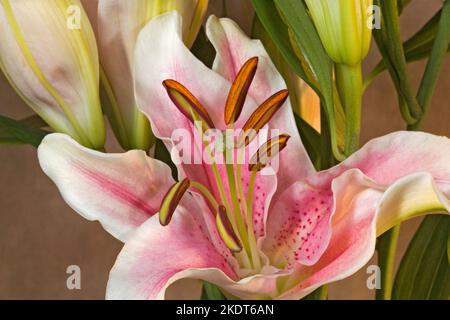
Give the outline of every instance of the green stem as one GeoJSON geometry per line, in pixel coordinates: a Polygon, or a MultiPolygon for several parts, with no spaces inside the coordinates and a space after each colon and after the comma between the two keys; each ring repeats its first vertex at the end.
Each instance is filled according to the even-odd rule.
{"type": "Polygon", "coordinates": [[[394,276],[395,258],[400,228],[400,225],[397,225],[386,232],[378,238],[377,248],[378,250],[378,264],[380,268],[381,272],[381,288],[376,291],[376,300],[391,300],[392,295],[392,291],[394,276]]]}
{"type": "Polygon", "coordinates": [[[450,1],[445,1],[443,7],[435,40],[432,49],[420,87],[417,96],[417,100],[422,109],[423,114],[415,124],[409,125],[408,129],[413,130],[418,130],[422,123],[425,117],[424,116],[428,109],[438,80],[439,73],[450,44],[450,1]]]}
{"type": "MultiPolygon", "coordinates": [[[[437,81],[440,70],[450,42],[450,1],[446,1],[443,8],[439,27],[429,60],[423,77],[417,97],[418,102],[423,111],[422,115],[414,125],[408,125],[408,131],[419,130],[426,112],[430,103],[437,81]]],[[[394,260],[397,246],[400,224],[393,228],[382,235],[378,240],[378,255],[379,265],[381,269],[382,280],[381,289],[377,291],[376,298],[380,300],[390,300],[392,296],[392,292],[394,268],[394,260]]]]}
{"type": "Polygon", "coordinates": [[[346,128],[345,151],[346,156],[349,156],[359,148],[359,144],[361,124],[361,109],[363,88],[363,84],[361,64],[359,64],[352,66],[341,64],[336,64],[335,68],[336,72],[336,81],[339,95],[345,111],[346,117],[346,128]]]}

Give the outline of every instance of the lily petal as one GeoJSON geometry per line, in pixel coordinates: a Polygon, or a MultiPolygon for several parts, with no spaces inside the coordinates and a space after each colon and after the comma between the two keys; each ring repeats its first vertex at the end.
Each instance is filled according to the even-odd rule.
{"type": "MultiPolygon", "coordinates": [[[[258,68],[248,94],[259,105],[276,92],[286,89],[286,84],[271,60],[261,42],[248,38],[235,22],[227,18],[219,18],[212,16],[207,20],[206,31],[209,38],[216,50],[217,54],[214,62],[213,69],[232,83],[240,68],[248,59],[255,57],[259,58],[258,68]]],[[[291,138],[287,147],[280,157],[280,170],[278,176],[280,191],[296,181],[316,172],[303,146],[297,128],[290,103],[288,100],[269,123],[269,127],[279,130],[279,134],[289,134],[291,138]]],[[[253,110],[244,109],[241,120],[245,120],[253,110]]]]}
{"type": "Polygon", "coordinates": [[[338,200],[332,222],[333,232],[329,244],[321,257],[315,264],[307,266],[296,263],[294,274],[283,284],[287,290],[278,298],[283,299],[299,299],[305,296],[323,284],[339,280],[348,277],[364,266],[374,253],[376,240],[375,221],[376,206],[382,195],[384,190],[379,190],[379,186],[365,176],[358,170],[351,170],[333,181],[333,189],[338,200]]]}
{"type": "MultiPolygon", "coordinates": [[[[191,160],[204,159],[201,150],[202,146],[196,130],[191,123],[175,106],[169,98],[165,89],[162,84],[164,80],[172,79],[186,85],[188,90],[201,102],[217,128],[222,129],[226,128],[223,111],[231,84],[225,79],[201,63],[187,48],[182,42],[181,33],[182,22],[180,17],[175,11],[155,18],[142,30],[139,36],[136,49],[136,93],[139,106],[144,113],[149,117],[155,135],[164,141],[169,150],[177,150],[177,146],[182,145],[186,142],[191,147],[183,149],[183,160],[176,152],[172,152],[172,158],[180,170],[180,179],[186,177],[208,187],[219,200],[220,196],[215,182],[215,177],[209,165],[205,165],[204,160],[199,164],[191,160]],[[186,158],[194,163],[186,163],[186,158]],[[181,133],[173,137],[173,133],[181,133]],[[162,34],[159,30],[166,30],[162,34]],[[158,42],[158,46],[153,45],[158,42]]],[[[265,218],[273,191],[276,186],[276,176],[258,177],[255,182],[254,202],[256,223],[255,229],[258,233],[263,232],[265,218]]],[[[246,102],[244,109],[249,110],[256,110],[256,104],[250,97],[246,102]]],[[[244,185],[249,182],[250,174],[246,170],[242,170],[242,180],[244,185]]],[[[227,181],[224,165],[218,165],[222,180],[227,181]]],[[[229,189],[225,182],[225,190],[229,189]]]]}
{"type": "MultiPolygon", "coordinates": [[[[374,181],[380,190],[386,190],[395,183],[395,187],[403,190],[391,193],[387,192],[382,206],[396,208],[391,211],[381,211],[379,218],[378,235],[397,223],[417,215],[439,211],[444,211],[447,207],[445,198],[450,196],[450,139],[443,137],[438,137],[424,133],[401,132],[388,135],[371,141],[343,163],[327,171],[320,172],[304,181],[296,183],[284,191],[274,203],[272,210],[278,215],[269,216],[267,229],[268,233],[267,239],[264,243],[264,249],[275,263],[293,264],[297,262],[306,265],[312,265],[316,263],[329,245],[333,230],[332,217],[340,214],[337,207],[342,201],[333,187],[334,179],[355,168],[359,170],[369,179],[374,181]],[[428,173],[432,180],[415,177],[419,173],[428,173]],[[396,196],[401,193],[404,198],[391,198],[392,194],[396,196]]],[[[348,180],[349,188],[353,182],[348,180]]]]}
{"type": "Polygon", "coordinates": [[[428,213],[450,213],[450,202],[435,186],[431,175],[426,173],[417,173],[398,180],[388,188],[375,183],[356,168],[348,171],[333,181],[333,188],[336,199],[336,208],[331,220],[333,233],[328,246],[318,261],[314,265],[308,266],[297,264],[293,275],[286,285],[299,283],[287,291],[280,297],[298,299],[326,283],[333,282],[348,277],[366,264],[374,253],[376,237],[396,224],[408,218],[428,213]]]}
{"type": "Polygon", "coordinates": [[[167,165],[157,160],[147,157],[143,151],[132,151],[122,154],[106,154],[83,147],[67,136],[62,134],[51,134],[45,138],[39,147],[38,152],[39,161],[43,170],[56,184],[66,202],[77,212],[88,220],[98,220],[106,230],[121,241],[125,241],[134,230],[158,211],[164,196],[167,191],[174,182],[171,176],[171,170],[167,165]]]}
{"type": "Polygon", "coordinates": [[[325,172],[324,175],[330,174],[336,176],[350,168],[358,168],[366,175],[375,181],[380,184],[389,185],[400,178],[419,172],[427,172],[433,177],[438,187],[444,189],[448,197],[450,190],[450,139],[446,137],[441,137],[426,133],[420,132],[396,132],[385,136],[371,140],[353,155],[346,160],[340,165],[325,172]]]}
{"type": "MultiPolygon", "coordinates": [[[[211,242],[195,202],[185,201],[176,211],[170,224],[166,227],[160,226],[157,217],[152,217],[140,227],[134,235],[125,245],[111,271],[108,283],[106,299],[162,299],[167,298],[166,292],[173,283],[185,279],[191,279],[204,280],[216,284],[233,296],[244,298],[270,298],[272,294],[277,293],[277,278],[290,273],[267,267],[262,274],[248,277],[240,280],[229,260],[229,251],[219,251],[211,242]]],[[[194,291],[192,298],[199,298],[198,293],[194,291]]]]}
{"type": "Polygon", "coordinates": [[[229,277],[236,279],[236,274],[227,261],[228,250],[220,254],[211,242],[206,228],[203,223],[194,201],[186,201],[176,209],[170,224],[165,227],[160,226],[157,216],[151,218],[140,227],[135,234],[125,245],[111,271],[108,283],[106,299],[164,299],[166,290],[174,281],[187,277],[195,279],[195,274],[209,271],[217,276],[229,277]],[[196,210],[198,215],[194,216],[196,210]]]}
{"type": "Polygon", "coordinates": [[[135,53],[135,90],[139,107],[149,118],[155,133],[159,138],[170,139],[174,130],[182,128],[190,128],[189,120],[174,106],[162,84],[164,80],[172,79],[186,86],[189,91],[201,102],[217,127],[224,128],[223,110],[230,87],[230,83],[207,67],[194,56],[184,44],[182,40],[182,20],[177,12],[172,12],[156,17],[146,25],[140,33],[137,42],[135,53]]]}
{"type": "Polygon", "coordinates": [[[230,85],[226,80],[208,68],[195,58],[182,41],[182,24],[181,17],[175,11],[157,17],[150,21],[140,33],[137,42],[135,54],[135,91],[139,108],[146,114],[150,121],[155,135],[164,141],[169,150],[176,151],[178,142],[189,144],[189,148],[183,149],[183,159],[181,159],[177,152],[172,152],[173,161],[179,164],[180,179],[185,176],[208,187],[211,175],[206,167],[193,162],[198,159],[202,160],[200,139],[197,135],[197,131],[191,123],[177,108],[169,98],[162,82],[170,78],[186,85],[188,90],[202,103],[217,128],[225,128],[223,116],[223,110],[230,85]],[[191,163],[183,160],[188,159],[191,163]]]}
{"type": "MultiPolygon", "coordinates": [[[[417,173],[400,179],[392,186],[387,190],[380,202],[377,217],[377,235],[381,235],[395,225],[407,219],[422,215],[429,213],[437,213],[450,214],[450,201],[437,186],[432,176],[427,173],[417,173]]],[[[447,185],[450,187],[450,183],[447,185]]]]}

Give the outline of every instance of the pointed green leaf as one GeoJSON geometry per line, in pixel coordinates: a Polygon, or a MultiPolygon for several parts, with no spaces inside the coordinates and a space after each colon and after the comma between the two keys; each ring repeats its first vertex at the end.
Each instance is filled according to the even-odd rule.
{"type": "Polygon", "coordinates": [[[397,1],[398,3],[398,10],[400,16],[402,14],[404,9],[411,3],[411,0],[399,0],[397,1]]]}
{"type": "MultiPolygon", "coordinates": [[[[439,10],[423,27],[403,44],[405,54],[407,64],[413,62],[429,57],[435,40],[439,22],[441,17],[442,10],[439,10]]],[[[383,59],[377,65],[371,73],[369,78],[373,79],[387,69],[386,63],[383,59]]],[[[447,53],[450,53],[450,45],[447,50],[447,53]]]]}
{"type": "Polygon", "coordinates": [[[201,300],[227,300],[226,298],[217,286],[205,281],[204,283],[203,281],[203,289],[202,293],[201,300]]]}
{"type": "Polygon", "coordinates": [[[208,67],[212,67],[214,59],[216,54],[214,48],[211,43],[208,39],[205,32],[204,27],[202,27],[199,32],[197,37],[191,49],[192,53],[201,61],[208,67]]]}
{"type": "Polygon", "coordinates": [[[448,300],[450,297],[450,266],[447,251],[450,228],[450,217],[442,215],[430,215],[425,218],[410,244],[400,265],[395,281],[393,291],[393,299],[410,300],[424,299],[429,300],[448,300]]]}
{"type": "Polygon", "coordinates": [[[37,128],[44,128],[49,127],[47,123],[40,117],[37,115],[33,115],[20,120],[20,122],[37,128]]]}
{"type": "Polygon", "coordinates": [[[30,123],[30,119],[22,121],[15,120],[4,116],[0,116],[0,144],[28,144],[37,147],[48,132],[41,129],[30,123]]]}
{"type": "MultiPolygon", "coordinates": [[[[431,101],[440,73],[443,62],[450,44],[450,2],[448,0],[444,2],[441,15],[439,21],[436,32],[436,36],[432,46],[429,59],[422,79],[419,88],[417,96],[417,100],[422,109],[423,113],[426,113],[431,101]]],[[[424,118],[423,116],[418,123],[414,125],[415,129],[419,127],[424,118]]]]}
{"type": "Polygon", "coordinates": [[[155,146],[155,151],[154,158],[159,160],[163,162],[168,165],[171,169],[172,171],[172,175],[175,180],[177,180],[177,177],[178,173],[177,168],[173,162],[171,158],[171,155],[169,151],[164,144],[160,139],[156,139],[155,146]]]}
{"type": "Polygon", "coordinates": [[[378,47],[382,55],[398,93],[399,97],[399,103],[404,120],[409,124],[414,124],[422,115],[422,110],[415,97],[407,72],[407,64],[400,33],[397,1],[376,0],[375,4],[380,6],[382,14],[382,24],[381,29],[374,29],[373,34],[378,47]]]}
{"type": "Polygon", "coordinates": [[[293,0],[275,0],[274,2],[283,20],[286,24],[292,34],[292,39],[295,43],[297,49],[301,51],[302,55],[309,64],[311,70],[317,79],[320,86],[320,96],[326,112],[328,122],[330,127],[331,143],[334,156],[339,160],[343,160],[345,158],[338,146],[336,134],[336,123],[333,93],[333,64],[326,52],[323,46],[319,36],[309,15],[306,6],[303,1],[293,0]]]}
{"type": "Polygon", "coordinates": [[[296,114],[294,114],[297,127],[301,137],[303,143],[313,164],[319,169],[321,150],[320,148],[321,144],[321,137],[319,133],[304,120],[296,114]]]}
{"type": "Polygon", "coordinates": [[[289,30],[281,17],[273,0],[252,0],[254,8],[258,17],[258,18],[265,30],[269,35],[281,54],[294,71],[298,75],[316,91],[319,91],[315,83],[311,82],[301,62],[298,58],[293,49],[290,41],[289,30]]]}

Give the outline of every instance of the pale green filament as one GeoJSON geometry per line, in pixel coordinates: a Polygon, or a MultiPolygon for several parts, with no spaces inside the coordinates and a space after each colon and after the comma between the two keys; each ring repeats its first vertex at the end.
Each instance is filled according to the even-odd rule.
{"type": "MultiPolygon", "coordinates": [[[[243,241],[243,245],[246,252],[250,253],[250,249],[249,247],[247,231],[243,221],[243,218],[240,205],[238,200],[236,186],[236,182],[234,168],[233,164],[226,163],[226,168],[229,187],[234,210],[234,214],[238,230],[240,236],[243,241]]],[[[226,154],[233,150],[227,149],[226,154]]]]}
{"type": "MultiPolygon", "coordinates": [[[[252,171],[249,183],[248,189],[247,200],[245,204],[243,205],[246,219],[247,227],[247,234],[248,232],[250,250],[252,258],[252,263],[255,269],[259,271],[261,268],[261,263],[255,235],[254,231],[252,210],[254,184],[256,176],[256,171],[252,171]]],[[[237,167],[238,187],[239,195],[242,200],[246,198],[244,194],[242,183],[242,179],[240,179],[242,166],[241,161],[241,150],[244,150],[239,148],[238,155],[237,167]]]]}
{"type": "Polygon", "coordinates": [[[191,181],[191,186],[195,188],[199,191],[200,191],[202,195],[203,195],[213,208],[214,210],[218,210],[219,205],[215,199],[215,198],[213,195],[206,187],[199,183],[194,181],[191,181]]]}
{"type": "Polygon", "coordinates": [[[261,263],[255,235],[254,231],[252,210],[253,211],[252,204],[253,206],[253,197],[254,185],[257,171],[252,171],[250,178],[248,190],[247,207],[246,205],[247,216],[247,220],[251,222],[248,223],[248,230],[250,237],[250,243],[252,255],[253,262],[256,269],[260,271],[261,263]]]}
{"type": "MultiPolygon", "coordinates": [[[[245,237],[241,237],[238,232],[238,228],[232,212],[230,204],[226,195],[223,183],[216,163],[214,158],[212,157],[211,152],[210,145],[208,141],[204,141],[207,155],[211,164],[216,183],[220,196],[222,204],[224,205],[227,211],[227,214],[232,226],[235,233],[238,237],[240,241],[244,244],[247,239],[245,237]]],[[[244,252],[236,253],[235,255],[239,262],[246,268],[251,268],[251,264],[247,253],[246,252],[247,250],[244,245],[244,252]]],[[[203,137],[202,125],[198,126],[194,125],[197,130],[199,135],[203,137]]],[[[197,115],[191,110],[191,114],[195,122],[199,124],[197,115]]],[[[194,183],[196,188],[201,184],[194,183]]],[[[207,189],[203,186],[200,188],[207,191],[207,189]]],[[[216,208],[219,206],[217,204],[216,208]]]]}

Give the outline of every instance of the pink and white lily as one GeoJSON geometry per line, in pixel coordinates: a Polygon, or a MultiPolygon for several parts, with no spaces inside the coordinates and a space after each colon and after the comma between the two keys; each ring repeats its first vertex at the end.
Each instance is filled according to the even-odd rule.
{"type": "MultiPolygon", "coordinates": [[[[208,281],[218,286],[230,297],[253,299],[299,299],[324,284],[348,277],[366,264],[374,253],[376,237],[394,225],[410,217],[428,213],[448,213],[450,209],[450,139],[422,133],[400,132],[373,140],[341,164],[326,171],[316,172],[303,148],[288,100],[265,126],[291,137],[279,154],[278,171],[273,175],[265,175],[236,163],[225,165],[204,161],[200,164],[179,163],[178,168],[180,182],[175,184],[168,166],[136,150],[121,154],[105,154],[84,148],[67,136],[59,134],[48,135],[39,148],[39,159],[43,170],[56,184],[69,205],[89,220],[99,220],[106,230],[126,243],[111,271],[107,291],[107,299],[164,299],[168,288],[177,281],[191,279],[208,281]]],[[[197,143],[192,155],[201,151],[198,131],[186,114],[181,113],[170,83],[184,84],[203,109],[195,109],[219,130],[227,129],[224,111],[230,89],[236,89],[235,78],[252,57],[258,57],[258,67],[241,112],[232,117],[233,128],[242,128],[258,107],[270,96],[285,89],[285,85],[259,41],[248,39],[232,20],[212,17],[207,21],[207,35],[218,52],[211,71],[190,53],[183,43],[181,35],[181,19],[175,12],[153,19],[140,33],[136,50],[136,97],[141,110],[149,117],[155,134],[171,148],[178,143],[172,139],[172,132],[183,127],[197,143]]],[[[173,151],[172,156],[177,164],[178,154],[173,151]]]]}

